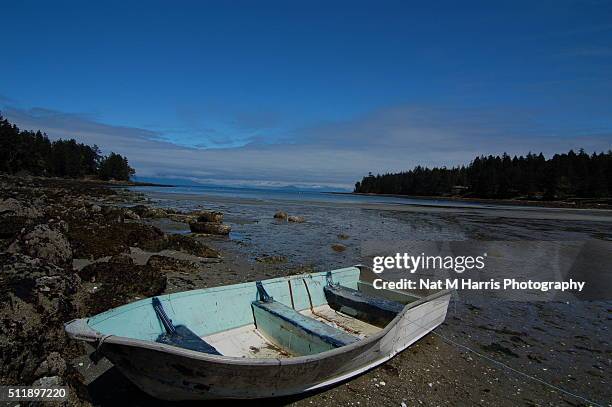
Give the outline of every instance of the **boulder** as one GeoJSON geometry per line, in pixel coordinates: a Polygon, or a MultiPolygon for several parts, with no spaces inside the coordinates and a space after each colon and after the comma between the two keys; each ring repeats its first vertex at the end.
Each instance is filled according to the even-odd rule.
{"type": "Polygon", "coordinates": [[[8,198],[6,199],[0,199],[0,215],[9,215],[23,217],[30,219],[42,217],[44,215],[42,211],[38,208],[32,205],[18,200],[14,198],[8,198]]]}
{"type": "Polygon", "coordinates": [[[111,257],[108,261],[108,263],[120,264],[124,264],[129,265],[134,264],[134,260],[132,258],[129,254],[124,253],[122,254],[118,254],[111,257]]]}
{"type": "Polygon", "coordinates": [[[278,211],[274,214],[274,218],[277,219],[286,220],[288,219],[288,215],[286,212],[282,211],[278,211]]]}
{"type": "Polygon", "coordinates": [[[140,216],[138,214],[131,210],[126,208],[126,209],[123,210],[123,214],[125,219],[135,220],[139,220],[140,218],[140,216]]]}
{"type": "Polygon", "coordinates": [[[126,239],[126,244],[130,246],[140,247],[144,247],[151,242],[158,241],[156,240],[164,239],[166,235],[163,231],[156,227],[148,225],[139,224],[128,233],[126,239]]]}
{"type": "Polygon", "coordinates": [[[201,211],[197,219],[197,222],[204,222],[221,223],[223,220],[223,216],[224,216],[222,212],[212,211],[201,211]]]}
{"type": "Polygon", "coordinates": [[[73,247],[75,258],[97,259],[102,257],[111,256],[123,253],[129,253],[129,247],[140,247],[151,244],[150,242],[164,239],[165,234],[159,229],[153,226],[130,222],[131,223],[113,223],[106,225],[98,225],[97,223],[85,224],[77,224],[73,226],[69,232],[70,241],[73,247]]]}
{"type": "Polygon", "coordinates": [[[218,223],[210,222],[193,222],[189,224],[191,231],[195,233],[199,233],[219,235],[228,235],[231,230],[230,226],[218,223]]]}
{"type": "Polygon", "coordinates": [[[95,314],[124,304],[133,300],[137,297],[149,297],[161,294],[166,287],[167,281],[166,275],[148,265],[141,265],[121,263],[97,262],[86,266],[78,272],[83,281],[94,281],[97,288],[85,301],[88,314],[95,314]]]}
{"type": "Polygon", "coordinates": [[[48,388],[52,387],[56,387],[62,385],[63,381],[61,377],[57,376],[45,376],[38,379],[32,383],[32,387],[48,388]]]}
{"type": "MultiPolygon", "coordinates": [[[[179,251],[199,257],[210,258],[220,258],[221,256],[219,252],[209,247],[192,237],[178,234],[174,234],[167,237],[167,242],[166,249],[179,251]]],[[[218,225],[222,227],[226,225],[218,225]]]]}
{"type": "Polygon", "coordinates": [[[167,212],[163,209],[159,208],[150,208],[149,216],[147,217],[158,218],[164,218],[168,216],[167,212]]]}
{"type": "Polygon", "coordinates": [[[278,211],[274,214],[274,218],[277,219],[295,223],[301,223],[305,222],[305,218],[301,216],[293,215],[288,215],[286,212],[282,211],[278,211]]]}
{"type": "Polygon", "coordinates": [[[35,373],[36,376],[44,376],[57,375],[62,376],[65,374],[67,367],[66,361],[62,357],[59,352],[51,352],[47,357],[41,364],[37,369],[35,373]]]}
{"type": "Polygon", "coordinates": [[[342,244],[336,243],[337,244],[332,244],[331,247],[335,252],[344,252],[347,248],[346,246],[342,244]]]}
{"type": "Polygon", "coordinates": [[[155,226],[131,222],[122,224],[115,223],[101,227],[94,225],[77,225],[70,232],[70,238],[73,245],[76,258],[96,259],[108,256],[115,256],[109,261],[126,262],[129,256],[121,256],[130,252],[130,247],[136,247],[149,252],[158,252],[164,250],[175,250],[201,257],[219,257],[219,253],[198,241],[192,237],[178,234],[168,235],[155,226]]]}
{"type": "Polygon", "coordinates": [[[123,209],[118,208],[114,206],[102,206],[102,214],[107,222],[119,223],[123,223],[123,222],[126,217],[123,209]]]}
{"type": "MultiPolygon", "coordinates": [[[[129,246],[125,243],[125,239],[123,235],[126,231],[123,227],[123,224],[115,223],[109,225],[101,226],[94,224],[84,224],[76,225],[69,230],[69,237],[73,247],[75,258],[96,259],[121,253],[129,253],[129,246]]],[[[133,224],[125,224],[126,226],[133,224]]]]}
{"type": "Polygon", "coordinates": [[[43,224],[37,225],[32,228],[27,228],[24,232],[19,234],[15,241],[10,245],[7,251],[10,253],[20,253],[25,254],[31,257],[43,259],[50,263],[62,266],[71,263],[73,256],[71,245],[64,233],[68,230],[65,222],[57,222],[55,223],[43,224]]]}
{"type": "Polygon", "coordinates": [[[146,205],[138,205],[128,208],[140,216],[138,217],[145,218],[163,218],[168,216],[168,213],[164,209],[145,206],[146,205]]]}
{"type": "Polygon", "coordinates": [[[71,345],[63,331],[63,324],[76,317],[78,313],[71,300],[81,282],[76,275],[62,268],[22,254],[0,253],[0,376],[8,383],[30,383],[42,375],[52,375],[61,374],[65,367],[60,355],[71,345]]]}
{"type": "Polygon", "coordinates": [[[168,215],[168,219],[169,219],[176,222],[186,223],[197,222],[198,216],[198,215],[185,214],[179,213],[169,213],[168,215]]]}

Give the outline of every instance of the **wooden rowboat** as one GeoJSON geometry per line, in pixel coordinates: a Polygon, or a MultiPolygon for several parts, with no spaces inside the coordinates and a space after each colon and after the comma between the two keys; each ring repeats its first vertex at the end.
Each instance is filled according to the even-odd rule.
{"type": "Polygon", "coordinates": [[[365,267],[357,266],[326,272],[300,275],[164,295],[131,303],[88,318],[74,320],[66,324],[65,330],[71,338],[92,343],[100,354],[106,356],[124,375],[145,392],[157,398],[168,400],[221,399],[226,398],[243,399],[285,396],[316,390],[336,384],[382,364],[444,322],[450,297],[450,291],[441,291],[421,297],[406,292],[374,289],[371,283],[375,276],[365,267]]]}

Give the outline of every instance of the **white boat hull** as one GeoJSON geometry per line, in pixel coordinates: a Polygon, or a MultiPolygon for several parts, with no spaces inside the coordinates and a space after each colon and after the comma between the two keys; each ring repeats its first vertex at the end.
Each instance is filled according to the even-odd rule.
{"type": "MultiPolygon", "coordinates": [[[[440,325],[445,319],[450,298],[450,291],[443,291],[406,305],[401,313],[380,332],[350,345],[313,355],[273,359],[256,359],[213,356],[163,344],[121,337],[110,336],[102,341],[101,351],[124,375],[145,392],[156,398],[167,400],[242,399],[266,398],[293,395],[328,387],[356,376],[385,362],[440,325]]],[[[99,341],[93,331],[87,332],[87,326],[76,320],[72,330],[67,326],[67,332],[77,339],[99,341]]]]}

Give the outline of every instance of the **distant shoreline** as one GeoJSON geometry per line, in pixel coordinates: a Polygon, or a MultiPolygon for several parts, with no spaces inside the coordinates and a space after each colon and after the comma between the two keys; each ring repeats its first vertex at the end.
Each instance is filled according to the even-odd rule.
{"type": "Polygon", "coordinates": [[[120,180],[103,180],[98,178],[80,177],[82,178],[59,177],[51,177],[32,175],[17,175],[0,172],[0,177],[12,177],[25,180],[30,179],[57,181],[71,181],[89,183],[114,187],[129,187],[140,186],[163,187],[175,187],[175,185],[167,184],[161,184],[149,182],[130,181],[120,180]]]}
{"type": "MultiPolygon", "coordinates": [[[[514,206],[541,207],[549,208],[582,209],[601,209],[612,210],[612,204],[608,203],[597,203],[597,198],[589,199],[580,198],[575,201],[541,201],[531,200],[509,199],[473,198],[454,196],[427,196],[413,195],[391,194],[364,193],[348,192],[328,192],[332,194],[345,195],[380,196],[410,199],[435,200],[444,200],[460,202],[466,202],[514,206]]],[[[612,198],[603,198],[611,202],[612,198]]]]}
{"type": "Polygon", "coordinates": [[[176,185],[168,184],[161,184],[149,182],[127,181],[104,181],[106,182],[116,186],[127,186],[131,187],[136,186],[141,186],[162,187],[176,187],[176,185]]]}

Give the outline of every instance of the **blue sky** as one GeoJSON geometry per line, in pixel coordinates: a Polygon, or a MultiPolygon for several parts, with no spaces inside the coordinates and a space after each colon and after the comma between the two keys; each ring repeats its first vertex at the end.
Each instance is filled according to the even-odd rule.
{"type": "Polygon", "coordinates": [[[542,152],[549,154],[573,148],[602,151],[612,147],[612,1],[472,2],[433,2],[414,4],[407,2],[117,2],[2,2],[0,85],[0,110],[23,128],[41,128],[54,137],[72,137],[126,154],[141,176],[183,178],[232,184],[349,186],[369,171],[397,171],[417,165],[452,165],[467,162],[477,154],[542,152]]]}

